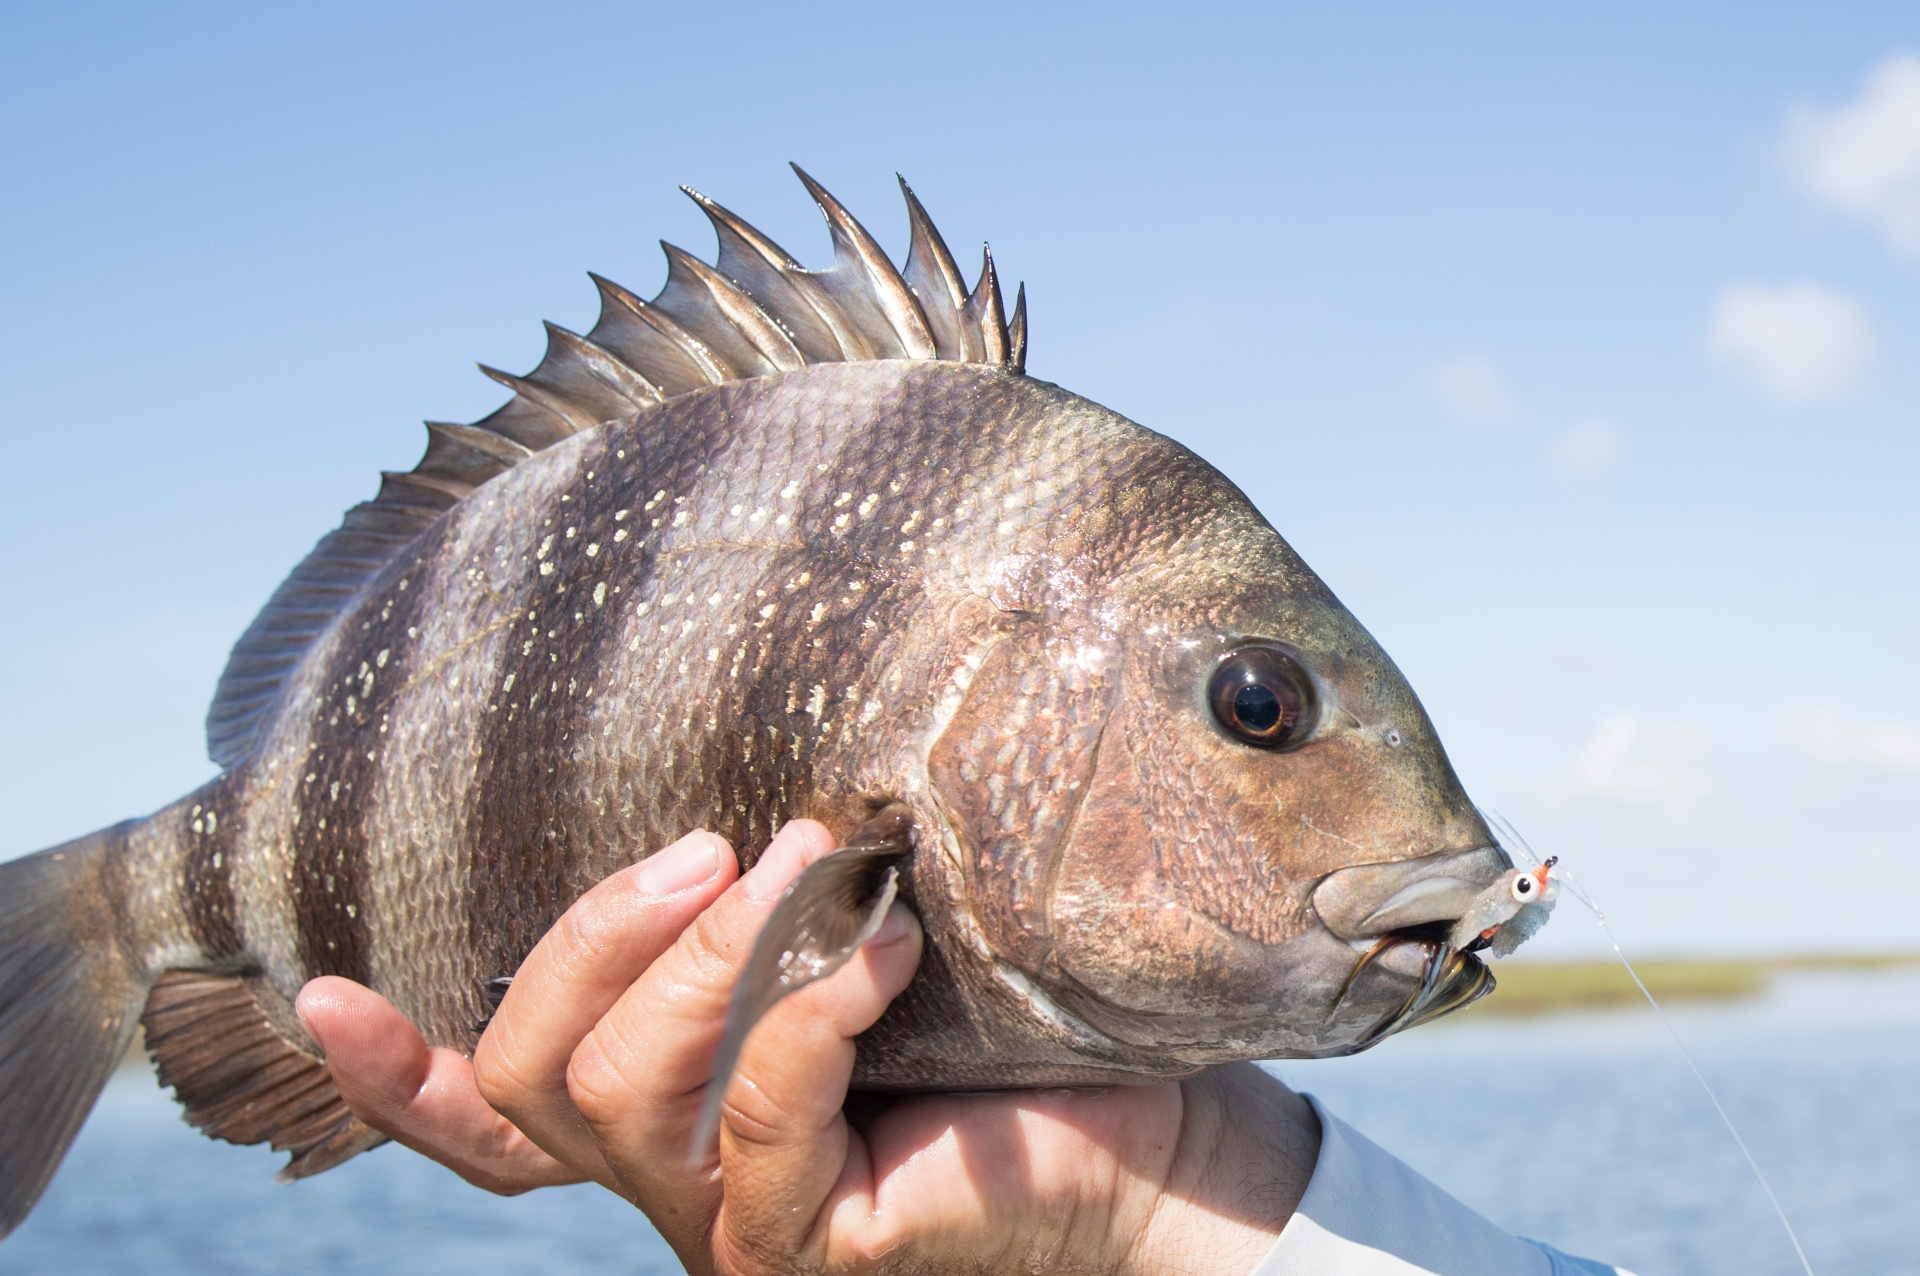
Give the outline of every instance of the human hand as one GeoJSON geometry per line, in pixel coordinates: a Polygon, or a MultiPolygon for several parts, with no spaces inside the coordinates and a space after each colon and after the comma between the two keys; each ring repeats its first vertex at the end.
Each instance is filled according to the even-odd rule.
{"type": "Polygon", "coordinates": [[[857,1037],[911,978],[922,940],[913,916],[898,904],[877,936],[841,971],[774,1006],[750,1037],[729,1090],[718,1147],[690,1168],[689,1143],[735,976],[785,885],[833,844],[819,824],[790,823],[744,880],[721,838],[699,833],[600,884],[575,904],[527,959],[469,1066],[451,1051],[430,1051],[391,1005],[347,980],[314,980],[298,1002],[349,1104],[371,1124],[496,1192],[592,1177],[642,1207],[692,1272],[868,1270],[1247,1272],[1289,1217],[1313,1170],[1319,1131],[1310,1107],[1250,1064],[1158,1086],[926,1096],[875,1102],[856,1124],[843,1111],[857,1037]]]}

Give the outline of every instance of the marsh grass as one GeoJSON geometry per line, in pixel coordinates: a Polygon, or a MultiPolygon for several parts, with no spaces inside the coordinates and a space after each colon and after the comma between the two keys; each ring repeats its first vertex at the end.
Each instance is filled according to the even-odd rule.
{"type": "MultiPolygon", "coordinates": [[[[1743,1000],[1764,994],[1782,971],[1861,970],[1920,965],[1920,953],[1891,954],[1809,954],[1762,958],[1659,958],[1636,961],[1635,965],[1650,992],[1663,1003],[1743,1000]]],[[[1458,1014],[1466,1016],[1525,1016],[1606,1008],[1641,1003],[1642,996],[1619,961],[1581,961],[1577,962],[1495,963],[1496,991],[1458,1014]]]]}

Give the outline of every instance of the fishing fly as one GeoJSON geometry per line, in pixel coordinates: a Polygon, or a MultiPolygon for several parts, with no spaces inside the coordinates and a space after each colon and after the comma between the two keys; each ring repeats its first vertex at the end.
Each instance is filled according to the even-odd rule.
{"type": "MultiPolygon", "coordinates": [[[[1605,913],[1568,870],[1560,869],[1556,879],[1565,884],[1570,894],[1591,912],[1615,954],[1666,1029],[1755,1176],[1786,1233],[1807,1276],[1814,1276],[1813,1268],[1784,1209],[1770,1183],[1673,1024],[1625,954],[1608,923],[1605,913]]],[[[1540,903],[1517,907],[1514,919],[1531,907],[1552,906],[1547,891],[1556,878],[1548,876],[1560,861],[1558,855],[1542,860],[1515,827],[1497,812],[1482,812],[1536,867],[1531,870],[1512,870],[1500,880],[1508,882],[1510,892],[1517,889],[1519,882],[1531,880],[1539,883],[1540,903]]],[[[1505,928],[1484,933],[1477,942],[1488,943],[1496,953],[1512,952],[1512,946],[1500,947],[1506,940],[1505,928]]],[[[1475,915],[1472,911],[1456,926],[1456,937],[1475,915]]],[[[1492,887],[1475,900],[1494,902],[1492,887]]],[[[1530,935],[1545,921],[1544,912],[1525,934],[1530,935]]]]}

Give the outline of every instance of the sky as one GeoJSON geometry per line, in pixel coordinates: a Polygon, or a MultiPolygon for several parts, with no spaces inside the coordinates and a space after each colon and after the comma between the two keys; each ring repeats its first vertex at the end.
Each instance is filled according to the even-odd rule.
{"type": "MultiPolygon", "coordinates": [[[[228,648],[283,575],[348,507],[420,455],[420,419],[474,420],[502,398],[473,362],[524,371],[541,355],[541,318],[584,331],[596,312],[589,268],[650,296],[665,276],[659,237],[711,257],[712,234],[678,182],[713,195],[812,264],[828,259],[825,230],[785,162],[799,160],[903,259],[907,229],[893,174],[905,174],[963,260],[989,239],[1003,277],[1029,287],[1030,370],[1187,443],[1234,479],[1396,658],[1428,708],[1470,793],[1572,871],[1638,953],[1920,948],[1920,107],[1920,28],[1909,4],[1284,6],[476,5],[74,5],[0,8],[0,422],[8,479],[0,506],[0,858],[155,809],[207,778],[203,714],[228,648]]],[[[1529,953],[1600,956],[1593,923],[1569,902],[1529,953]]]]}

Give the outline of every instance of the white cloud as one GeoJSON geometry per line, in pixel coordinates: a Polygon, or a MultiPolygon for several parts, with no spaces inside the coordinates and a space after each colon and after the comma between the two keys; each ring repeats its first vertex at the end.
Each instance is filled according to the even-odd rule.
{"type": "Polygon", "coordinates": [[[1868,720],[1852,716],[1835,705],[1822,703],[1797,706],[1784,713],[1782,723],[1786,740],[1808,758],[1821,762],[1863,766],[1881,771],[1920,773],[1920,731],[1894,722],[1868,720]]]}
{"type": "Polygon", "coordinates": [[[1516,419],[1519,413],[1518,402],[1493,364],[1483,357],[1467,355],[1430,369],[1427,379],[1428,392],[1457,420],[1469,425],[1486,426],[1506,424],[1516,419]]]}
{"type": "Polygon", "coordinates": [[[1781,155],[1790,180],[1813,200],[1871,223],[1898,254],[1920,260],[1920,57],[1905,52],[1888,56],[1867,74],[1858,98],[1834,108],[1800,107],[1790,115],[1781,155]]]}
{"type": "Polygon", "coordinates": [[[1562,432],[1555,440],[1552,451],[1552,459],[1556,468],[1565,473],[1579,477],[1594,478],[1604,477],[1616,471],[1624,460],[1626,443],[1620,431],[1607,421],[1596,418],[1573,426],[1562,432]]]}
{"type": "Polygon", "coordinates": [[[1652,806],[1678,815],[1712,790],[1713,782],[1706,769],[1713,746],[1707,731],[1693,723],[1655,719],[1633,712],[1619,712],[1605,718],[1572,767],[1573,788],[1581,794],[1638,806],[1652,806]]]}
{"type": "Polygon", "coordinates": [[[1725,288],[1715,304],[1708,331],[1708,351],[1718,362],[1737,369],[1783,402],[1807,402],[1839,394],[1856,384],[1869,362],[1873,351],[1872,326],[1863,310],[1847,297],[1806,281],[1775,286],[1743,284],[1725,288]]]}

